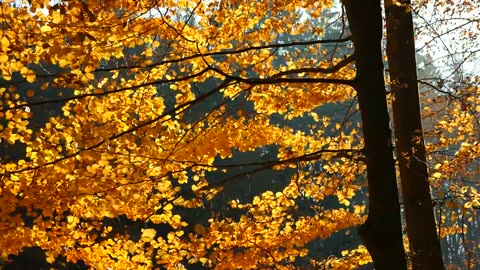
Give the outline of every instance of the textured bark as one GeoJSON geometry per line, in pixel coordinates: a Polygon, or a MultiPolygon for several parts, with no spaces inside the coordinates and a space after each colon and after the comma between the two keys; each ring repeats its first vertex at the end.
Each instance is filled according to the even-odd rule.
{"type": "Polygon", "coordinates": [[[354,45],[357,75],[355,87],[357,91],[362,119],[362,127],[364,136],[369,198],[369,212],[367,221],[359,229],[359,234],[363,238],[367,248],[374,261],[375,269],[384,270],[406,269],[407,265],[403,243],[400,207],[391,139],[391,131],[389,125],[389,117],[387,109],[383,62],[381,45],[382,35],[382,17],[380,0],[344,0],[347,15],[354,45]]]}
{"type": "Polygon", "coordinates": [[[423,137],[417,80],[413,25],[412,15],[408,8],[410,1],[401,2],[403,6],[390,0],[385,0],[385,5],[387,24],[387,52],[390,74],[392,82],[394,127],[400,172],[401,183],[406,222],[412,261],[412,269],[425,270],[439,270],[444,268],[440,244],[437,235],[436,226],[431,197],[426,164],[426,156],[423,137]]]}

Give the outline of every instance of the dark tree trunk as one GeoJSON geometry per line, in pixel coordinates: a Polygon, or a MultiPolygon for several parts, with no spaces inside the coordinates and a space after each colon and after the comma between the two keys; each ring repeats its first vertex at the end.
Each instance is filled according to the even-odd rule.
{"type": "Polygon", "coordinates": [[[409,238],[413,270],[437,270],[444,269],[441,249],[437,233],[431,197],[426,164],[426,157],[423,137],[417,80],[413,25],[412,15],[408,8],[410,1],[401,2],[404,6],[395,4],[390,0],[385,0],[385,4],[387,24],[387,52],[390,74],[392,83],[394,127],[404,207],[406,216],[407,234],[409,238]]]}
{"type": "Polygon", "coordinates": [[[381,5],[379,0],[343,0],[345,5],[355,51],[356,67],[357,72],[356,79],[356,89],[358,96],[362,119],[362,126],[364,135],[367,169],[369,200],[369,212],[367,221],[359,229],[359,234],[363,239],[368,250],[374,261],[375,269],[382,270],[406,269],[407,267],[403,242],[400,207],[391,139],[391,131],[389,125],[389,117],[387,109],[383,62],[381,45],[382,35],[382,20],[381,5]]]}

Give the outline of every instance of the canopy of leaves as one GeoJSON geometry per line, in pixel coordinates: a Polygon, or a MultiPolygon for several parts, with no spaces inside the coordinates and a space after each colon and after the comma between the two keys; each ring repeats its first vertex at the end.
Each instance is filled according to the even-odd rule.
{"type": "MultiPolygon", "coordinates": [[[[3,257],[20,252],[23,248],[37,246],[47,251],[47,261],[53,264],[60,254],[70,262],[82,261],[94,269],[148,269],[158,266],[174,269],[197,263],[209,268],[224,269],[270,267],[293,268],[299,258],[307,256],[306,244],[362,222],[364,206],[324,210],[321,202],[327,197],[336,197],[341,204],[350,205],[349,201],[361,187],[355,180],[365,171],[363,165],[353,158],[362,146],[354,125],[348,128],[347,123],[332,125],[329,116],[318,115],[314,110],[327,103],[344,102],[353,99],[351,57],[339,58],[322,45],[346,47],[348,38],[338,36],[331,40],[322,39],[323,29],[314,22],[331,2],[294,1],[287,4],[275,1],[62,1],[26,1],[2,4],[1,66],[2,76],[2,142],[23,153],[13,158],[6,153],[2,156],[1,227],[0,247],[3,257]],[[231,200],[222,190],[228,183],[243,180],[251,175],[258,182],[277,182],[273,191],[266,190],[231,200]],[[142,230],[119,233],[109,220],[117,219],[142,224],[142,230]],[[259,149],[265,153],[265,159],[241,160],[240,153],[258,153],[259,149]],[[259,174],[266,169],[289,171],[282,181],[276,174],[259,174]],[[300,130],[288,124],[299,118],[312,124],[300,130]],[[188,211],[193,208],[207,215],[193,220],[188,211]],[[203,209],[215,200],[208,213],[203,209]],[[221,193],[230,199],[219,200],[221,193]]],[[[370,261],[367,254],[360,263],[370,261]]]]}

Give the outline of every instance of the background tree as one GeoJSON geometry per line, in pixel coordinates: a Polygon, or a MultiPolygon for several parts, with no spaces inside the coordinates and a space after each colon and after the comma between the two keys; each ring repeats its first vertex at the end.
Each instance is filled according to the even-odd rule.
{"type": "Polygon", "coordinates": [[[422,100],[427,152],[427,164],[431,175],[430,182],[434,198],[438,227],[442,241],[444,260],[448,268],[456,268],[473,269],[478,266],[477,253],[478,219],[475,208],[477,198],[475,194],[478,185],[476,169],[478,157],[476,147],[479,140],[478,133],[479,127],[477,101],[467,96],[478,96],[478,61],[479,57],[478,44],[478,18],[474,14],[478,13],[478,6],[468,1],[459,1],[455,7],[443,1],[438,1],[435,6],[424,1],[414,1],[412,8],[416,24],[415,29],[417,40],[417,51],[428,58],[419,66],[421,71],[426,71],[419,78],[420,88],[423,93],[422,100]],[[437,67],[435,72],[431,72],[432,67],[437,67]]]}

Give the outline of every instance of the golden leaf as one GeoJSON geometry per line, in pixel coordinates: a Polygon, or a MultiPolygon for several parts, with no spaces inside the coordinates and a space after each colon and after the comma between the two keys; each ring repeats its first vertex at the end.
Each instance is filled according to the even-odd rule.
{"type": "Polygon", "coordinates": [[[52,31],[52,28],[50,26],[46,25],[45,25],[40,28],[41,32],[48,32],[52,31]]]}
{"type": "Polygon", "coordinates": [[[142,231],[141,240],[145,242],[150,242],[155,238],[156,234],[157,233],[155,229],[150,228],[148,229],[142,229],[142,231]]]}
{"type": "Polygon", "coordinates": [[[56,260],[55,257],[53,257],[47,256],[46,259],[47,262],[51,264],[53,264],[55,261],[56,260]]]}
{"type": "Polygon", "coordinates": [[[33,97],[35,95],[35,91],[33,90],[28,90],[26,94],[28,98],[29,97],[33,97]]]}
{"type": "Polygon", "coordinates": [[[195,223],[194,228],[195,233],[202,235],[205,235],[206,234],[206,230],[204,226],[200,224],[196,224],[195,223]]]}
{"type": "Polygon", "coordinates": [[[3,36],[0,40],[0,42],[2,46],[3,51],[8,51],[8,47],[10,46],[10,40],[5,36],[3,36]]]}

